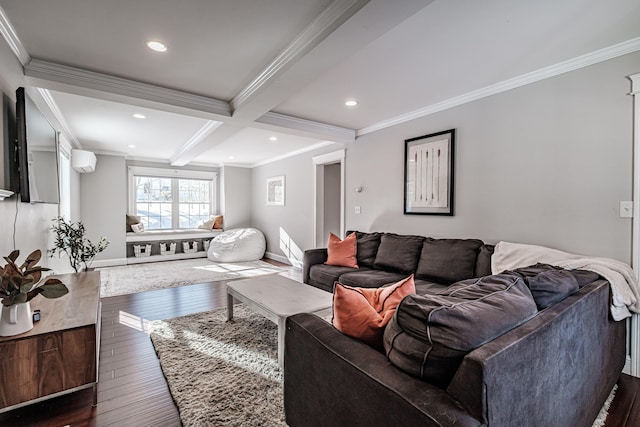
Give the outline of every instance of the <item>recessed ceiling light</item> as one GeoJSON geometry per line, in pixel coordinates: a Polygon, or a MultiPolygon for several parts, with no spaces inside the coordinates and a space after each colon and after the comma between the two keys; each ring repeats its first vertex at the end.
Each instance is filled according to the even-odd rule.
{"type": "Polygon", "coordinates": [[[272,141],[277,141],[278,139],[277,137],[273,136],[269,137],[269,140],[272,141]]]}
{"type": "Polygon", "coordinates": [[[136,148],[136,146],[132,144],[128,145],[128,148],[132,148],[132,149],[136,148]]]}
{"type": "Polygon", "coordinates": [[[153,41],[147,41],[146,44],[149,48],[155,51],[159,52],[163,52],[167,51],[167,46],[161,42],[151,40],[153,41]]]}
{"type": "Polygon", "coordinates": [[[232,160],[236,157],[233,156],[228,156],[228,159],[232,160]]]}
{"type": "Polygon", "coordinates": [[[345,103],[346,106],[350,107],[354,107],[354,106],[358,105],[358,102],[355,100],[347,100],[345,103]]]}
{"type": "Polygon", "coordinates": [[[139,113],[135,113],[134,115],[133,113],[133,117],[139,119],[144,119],[147,117],[144,115],[139,113]]]}

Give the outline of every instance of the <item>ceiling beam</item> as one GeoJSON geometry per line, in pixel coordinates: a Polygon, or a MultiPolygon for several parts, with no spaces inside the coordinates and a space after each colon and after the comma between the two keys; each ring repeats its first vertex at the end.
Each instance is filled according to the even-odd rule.
{"type": "Polygon", "coordinates": [[[234,97],[230,103],[232,109],[237,116],[247,116],[251,119],[258,117],[270,109],[255,113],[255,108],[248,108],[261,91],[268,86],[320,43],[368,3],[371,0],[335,0],[290,42],[288,46],[279,53],[262,72],[261,72],[243,89],[234,97]],[[251,117],[256,114],[256,117],[251,117]]]}
{"type": "MultiPolygon", "coordinates": [[[[254,126],[254,121],[232,117],[229,104],[220,100],[140,82],[41,60],[33,59],[25,68],[25,74],[30,84],[37,87],[121,103],[165,111],[229,123],[238,126],[254,126]]],[[[326,139],[328,135],[335,135],[338,142],[353,141],[355,136],[354,130],[343,128],[312,121],[279,115],[279,120],[265,119],[272,130],[287,134],[303,135],[311,138],[326,139]]]]}
{"type": "Polygon", "coordinates": [[[170,162],[171,166],[183,166],[189,163],[199,155],[211,149],[217,145],[223,142],[241,130],[243,126],[220,122],[214,122],[215,124],[210,131],[201,129],[198,133],[203,133],[202,137],[196,139],[197,134],[193,137],[171,157],[170,162]]]}
{"type": "Polygon", "coordinates": [[[78,68],[54,63],[33,58],[25,67],[25,77],[35,86],[117,102],[136,105],[184,114],[190,112],[206,113],[207,118],[221,118],[230,117],[230,109],[228,103],[212,98],[172,89],[78,68]]]}
{"type": "Polygon", "coordinates": [[[253,81],[238,93],[230,103],[233,117],[254,121],[268,113],[277,111],[277,107],[319,77],[410,17],[430,4],[434,0],[404,0],[400,2],[391,2],[387,0],[353,1],[348,2],[336,0],[306,28],[255,77],[253,81]]]}

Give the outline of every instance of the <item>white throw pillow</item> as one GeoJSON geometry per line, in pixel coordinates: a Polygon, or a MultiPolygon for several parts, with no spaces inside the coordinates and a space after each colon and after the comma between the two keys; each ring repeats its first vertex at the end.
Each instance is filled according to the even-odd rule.
{"type": "Polygon", "coordinates": [[[144,226],[142,222],[137,224],[132,224],[131,227],[134,233],[138,234],[144,232],[144,226]]]}
{"type": "Polygon", "coordinates": [[[197,228],[199,229],[212,230],[215,222],[216,216],[212,215],[211,215],[209,219],[205,221],[201,221],[198,226],[197,228]]]}

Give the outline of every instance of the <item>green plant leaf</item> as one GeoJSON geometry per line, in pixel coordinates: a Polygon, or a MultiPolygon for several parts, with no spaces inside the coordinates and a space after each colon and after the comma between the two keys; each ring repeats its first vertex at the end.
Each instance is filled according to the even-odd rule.
{"type": "Polygon", "coordinates": [[[23,264],[22,267],[23,268],[29,269],[37,265],[37,264],[40,260],[42,255],[41,249],[37,249],[32,252],[32,253],[28,255],[23,264]]]}
{"type": "Polygon", "coordinates": [[[15,295],[14,302],[12,303],[16,304],[23,303],[27,302],[27,293],[20,293],[15,295]]]}
{"type": "Polygon", "coordinates": [[[31,289],[33,285],[33,283],[25,283],[20,286],[20,293],[24,293],[24,294],[28,293],[31,289]]]}
{"type": "Polygon", "coordinates": [[[49,298],[57,298],[65,295],[69,292],[67,287],[63,283],[56,279],[53,279],[38,287],[38,289],[41,289],[41,293],[44,297],[49,298]]]}

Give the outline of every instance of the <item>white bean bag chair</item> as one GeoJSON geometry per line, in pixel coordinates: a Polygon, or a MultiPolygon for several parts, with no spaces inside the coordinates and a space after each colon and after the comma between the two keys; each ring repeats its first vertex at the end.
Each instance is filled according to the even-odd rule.
{"type": "Polygon", "coordinates": [[[254,228],[240,228],[225,231],[215,237],[211,241],[207,254],[208,259],[215,262],[238,262],[259,260],[263,258],[266,248],[266,241],[262,232],[254,228]]]}

